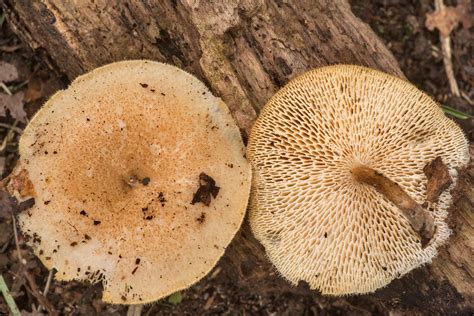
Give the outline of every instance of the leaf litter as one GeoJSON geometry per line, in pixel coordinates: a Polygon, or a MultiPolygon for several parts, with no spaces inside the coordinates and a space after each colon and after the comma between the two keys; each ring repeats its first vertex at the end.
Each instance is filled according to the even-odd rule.
{"type": "Polygon", "coordinates": [[[425,25],[428,29],[432,31],[437,28],[443,36],[447,37],[459,24],[462,24],[465,29],[469,29],[473,24],[473,19],[472,12],[470,12],[470,0],[459,0],[457,7],[447,6],[441,9],[426,14],[426,20],[425,25]]]}
{"type": "Polygon", "coordinates": [[[11,82],[19,79],[19,77],[17,69],[14,65],[6,62],[0,61],[0,84],[4,91],[4,93],[0,93],[0,117],[5,117],[7,114],[7,109],[13,119],[23,122],[26,122],[27,115],[24,109],[24,99],[25,93],[21,91],[12,94],[10,90],[5,83],[11,82]]]}

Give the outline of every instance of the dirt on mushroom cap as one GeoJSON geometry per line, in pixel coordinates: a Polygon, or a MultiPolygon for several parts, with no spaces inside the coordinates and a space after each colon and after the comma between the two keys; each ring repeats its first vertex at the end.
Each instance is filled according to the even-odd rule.
{"type": "Polygon", "coordinates": [[[124,61],[101,67],[75,80],[68,89],[55,94],[36,115],[25,130],[20,142],[20,160],[15,172],[20,173],[26,170],[35,192],[35,206],[19,216],[21,229],[26,235],[37,236],[29,242],[46,267],[57,269],[56,277],[60,280],[78,279],[104,282],[103,301],[128,304],[151,302],[178,290],[185,288],[202,278],[216,263],[239,228],[244,217],[250,186],[250,168],[244,156],[245,150],[240,134],[226,105],[212,94],[198,79],[173,66],[149,61],[124,61]],[[191,204],[194,193],[200,187],[200,173],[208,174],[220,188],[208,205],[200,203],[191,204]]]}
{"type": "Polygon", "coordinates": [[[340,295],[372,292],[414,268],[430,261],[437,253],[436,248],[447,241],[450,231],[446,223],[447,209],[451,202],[450,188],[442,193],[432,213],[437,232],[426,248],[422,248],[419,238],[399,209],[372,187],[356,182],[349,171],[357,164],[365,165],[383,174],[396,183],[418,203],[426,202],[426,177],[423,171],[424,166],[439,156],[448,167],[451,177],[456,180],[457,168],[465,166],[469,160],[467,141],[459,127],[445,116],[435,102],[408,82],[365,67],[338,65],[313,70],[293,80],[273,97],[263,109],[253,129],[249,140],[248,153],[253,169],[251,201],[249,218],[252,229],[258,240],[263,244],[270,259],[282,275],[295,285],[301,280],[308,282],[311,288],[320,290],[323,294],[340,295]]]}

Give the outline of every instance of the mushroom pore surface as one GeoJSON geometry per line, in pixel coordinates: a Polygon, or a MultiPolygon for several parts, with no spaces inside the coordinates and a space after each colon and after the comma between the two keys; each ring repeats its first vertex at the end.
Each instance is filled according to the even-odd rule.
{"type": "Polygon", "coordinates": [[[436,102],[408,82],[371,69],[357,66],[338,65],[313,70],[296,78],[274,95],[264,108],[251,132],[248,148],[248,155],[253,171],[249,220],[255,236],[263,244],[270,259],[280,273],[294,285],[305,280],[312,289],[319,289],[323,294],[340,295],[372,292],[416,267],[428,262],[436,255],[438,247],[448,240],[450,230],[446,222],[453,184],[440,195],[438,203],[432,205],[428,215],[435,227],[434,234],[426,247],[421,244],[419,235],[394,202],[399,197],[392,195],[390,200],[372,186],[357,180],[352,174],[353,170],[373,170],[378,177],[386,177],[394,184],[386,187],[399,186],[414,202],[400,201],[399,206],[415,204],[416,208],[426,201],[427,179],[422,168],[439,156],[447,166],[451,177],[456,181],[458,168],[465,166],[469,160],[467,141],[459,127],[445,116],[436,102]]]}
{"type": "Polygon", "coordinates": [[[76,79],[69,88],[54,95],[36,115],[25,130],[20,142],[20,160],[15,174],[26,173],[34,189],[35,206],[19,215],[20,229],[31,238],[29,243],[47,268],[56,268],[56,279],[103,281],[104,287],[103,301],[130,304],[150,302],[187,287],[203,277],[212,269],[239,228],[245,213],[250,186],[250,168],[244,156],[245,150],[239,131],[225,103],[212,95],[202,82],[176,67],[151,61],[124,61],[104,66],[76,79]],[[206,203],[193,199],[200,188],[206,203]]]}

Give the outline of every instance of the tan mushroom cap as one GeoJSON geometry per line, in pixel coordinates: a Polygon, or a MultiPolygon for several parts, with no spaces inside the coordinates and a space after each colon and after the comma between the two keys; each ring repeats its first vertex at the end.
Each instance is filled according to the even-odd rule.
{"type": "Polygon", "coordinates": [[[15,173],[27,174],[34,189],[35,206],[19,216],[20,229],[31,238],[30,245],[47,268],[57,268],[56,279],[61,280],[76,280],[104,281],[103,300],[110,303],[129,304],[150,302],[187,287],[204,277],[215,265],[238,230],[245,214],[250,188],[250,167],[244,156],[245,150],[239,131],[226,105],[216,97],[196,78],[173,66],[150,61],[124,61],[104,66],[76,79],[69,88],[54,95],[38,113],[25,130],[20,142],[20,161],[15,173]],[[194,199],[199,186],[207,187],[213,179],[219,189],[207,190],[207,204],[194,199]]]}
{"type": "Polygon", "coordinates": [[[350,172],[352,167],[362,164],[380,172],[398,184],[419,204],[426,200],[426,178],[422,167],[439,156],[448,167],[451,177],[456,180],[458,168],[466,165],[469,160],[467,141],[459,127],[444,115],[441,109],[432,99],[409,83],[378,71],[358,66],[339,65],[321,68],[306,73],[293,80],[276,94],[264,107],[250,135],[248,154],[253,169],[251,202],[249,218],[252,230],[259,241],[263,244],[270,259],[280,273],[293,284],[305,280],[312,289],[319,289],[323,294],[338,295],[372,292],[416,267],[428,262],[437,254],[436,248],[445,243],[451,233],[446,221],[448,207],[452,200],[450,192],[454,184],[441,195],[433,213],[436,231],[429,245],[423,249],[419,238],[399,209],[372,187],[355,181],[350,172]]]}

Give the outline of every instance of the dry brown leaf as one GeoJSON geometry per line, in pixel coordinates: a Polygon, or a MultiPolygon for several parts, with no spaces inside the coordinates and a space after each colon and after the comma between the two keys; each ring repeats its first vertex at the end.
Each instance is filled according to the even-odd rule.
{"type": "Polygon", "coordinates": [[[456,7],[447,6],[442,8],[441,10],[437,10],[426,14],[426,20],[425,25],[428,29],[432,31],[437,28],[444,37],[449,36],[453,29],[457,27],[461,22],[464,28],[470,28],[472,25],[473,17],[470,11],[470,0],[461,0],[456,7]]]}
{"type": "Polygon", "coordinates": [[[474,19],[474,15],[472,11],[472,4],[471,0],[459,0],[458,3],[457,8],[460,15],[460,21],[464,28],[468,29],[473,26],[474,19]]]}
{"type": "Polygon", "coordinates": [[[32,312],[27,311],[23,310],[21,312],[21,316],[44,316],[45,314],[37,310],[32,310],[32,312]]]}
{"type": "Polygon", "coordinates": [[[0,186],[0,218],[3,222],[6,218],[10,218],[13,211],[14,203],[10,194],[5,191],[1,186],[1,183],[0,186]]]}
{"type": "Polygon", "coordinates": [[[444,191],[452,184],[452,180],[449,174],[448,168],[442,161],[441,157],[438,157],[426,165],[423,170],[428,179],[427,186],[427,201],[433,203],[437,201],[440,194],[444,191]]]}
{"type": "Polygon", "coordinates": [[[34,77],[29,80],[25,96],[25,102],[32,102],[39,99],[44,96],[43,95],[43,81],[36,77],[34,77]]]}
{"type": "Polygon", "coordinates": [[[11,64],[6,62],[0,61],[0,82],[8,82],[13,81],[18,79],[18,72],[15,66],[11,64]]]}
{"type": "Polygon", "coordinates": [[[36,76],[29,79],[28,84],[26,91],[25,98],[25,103],[33,102],[52,95],[56,91],[60,88],[57,83],[52,79],[44,79],[36,76]]]}
{"type": "Polygon", "coordinates": [[[23,108],[24,104],[24,93],[25,92],[21,91],[13,95],[9,95],[0,93],[0,117],[6,116],[6,109],[9,109],[10,114],[13,118],[22,122],[26,122],[26,117],[27,117],[26,113],[23,108]]]}

